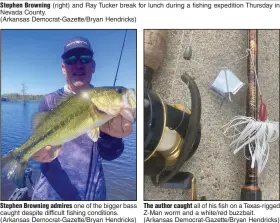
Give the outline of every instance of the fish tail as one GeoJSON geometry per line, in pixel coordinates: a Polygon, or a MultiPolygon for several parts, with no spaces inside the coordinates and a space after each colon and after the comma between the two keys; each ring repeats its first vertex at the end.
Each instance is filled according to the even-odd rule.
{"type": "Polygon", "coordinates": [[[18,157],[14,151],[12,151],[8,153],[1,159],[1,165],[2,173],[3,173],[8,176],[7,177],[8,179],[12,179],[12,181],[16,184],[18,188],[20,188],[24,187],[25,183],[24,174],[25,176],[25,169],[27,162],[22,160],[18,157]]]}

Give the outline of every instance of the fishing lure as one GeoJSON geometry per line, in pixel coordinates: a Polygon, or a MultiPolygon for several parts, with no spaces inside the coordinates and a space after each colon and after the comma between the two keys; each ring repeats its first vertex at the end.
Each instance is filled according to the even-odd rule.
{"type": "Polygon", "coordinates": [[[243,148],[248,145],[250,153],[252,159],[251,168],[254,168],[255,162],[256,161],[258,168],[258,176],[262,172],[267,162],[269,154],[269,150],[270,148],[269,143],[275,142],[279,136],[279,122],[267,121],[269,120],[263,121],[258,121],[251,117],[243,116],[237,116],[224,126],[225,130],[223,134],[226,137],[232,140],[231,144],[229,145],[234,154],[238,152],[243,148]]]}
{"type": "MultiPolygon", "coordinates": [[[[254,75],[257,83],[259,99],[260,99],[260,106],[258,112],[259,113],[258,120],[252,117],[242,116],[238,116],[234,117],[234,119],[223,126],[224,130],[224,136],[232,140],[230,147],[233,151],[234,155],[247,145],[252,159],[251,168],[254,168],[256,162],[258,171],[258,176],[263,171],[268,160],[269,152],[270,148],[269,143],[275,142],[279,137],[279,122],[275,122],[267,120],[267,107],[263,100],[263,96],[261,93],[257,75],[255,67],[254,68],[254,75]]],[[[254,86],[250,87],[249,85],[249,91],[250,105],[254,107],[256,99],[256,89],[254,86]]]]}

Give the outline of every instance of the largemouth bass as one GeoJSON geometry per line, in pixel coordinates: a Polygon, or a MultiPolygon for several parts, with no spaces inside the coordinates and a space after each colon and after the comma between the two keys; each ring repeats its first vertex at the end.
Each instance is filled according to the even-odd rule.
{"type": "Polygon", "coordinates": [[[57,146],[74,139],[79,136],[86,133],[92,140],[96,142],[99,136],[99,127],[119,115],[121,115],[133,123],[135,119],[136,103],[136,94],[134,89],[128,89],[121,87],[103,87],[95,88],[83,90],[78,94],[64,96],[55,109],[47,112],[41,112],[34,114],[32,121],[32,125],[34,132],[27,140],[25,143],[9,152],[2,158],[1,163],[2,172],[6,174],[8,179],[12,179],[15,184],[19,187],[23,185],[24,181],[24,171],[28,161],[34,153],[47,146],[57,146]]]}

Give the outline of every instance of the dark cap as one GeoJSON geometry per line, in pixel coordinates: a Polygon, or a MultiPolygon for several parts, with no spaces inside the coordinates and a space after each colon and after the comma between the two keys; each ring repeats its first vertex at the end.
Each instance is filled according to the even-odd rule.
{"type": "Polygon", "coordinates": [[[64,52],[61,57],[63,60],[65,57],[70,51],[75,50],[79,50],[77,49],[83,50],[88,53],[92,55],[93,55],[93,53],[90,42],[86,38],[82,37],[78,36],[80,37],[75,37],[66,42],[64,46],[64,52]]]}

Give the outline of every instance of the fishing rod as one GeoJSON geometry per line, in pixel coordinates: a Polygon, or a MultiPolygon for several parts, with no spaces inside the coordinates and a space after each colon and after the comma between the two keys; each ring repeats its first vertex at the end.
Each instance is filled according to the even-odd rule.
{"type": "MultiPolygon", "coordinates": [[[[247,70],[248,86],[247,93],[246,116],[251,117],[257,120],[258,118],[258,84],[257,80],[258,70],[258,49],[257,51],[258,43],[258,30],[248,30],[248,46],[250,51],[250,55],[247,60],[247,70]]],[[[262,200],[262,193],[258,183],[258,171],[257,166],[258,168],[257,162],[253,160],[250,154],[250,149],[248,145],[245,147],[246,165],[245,182],[241,190],[241,200],[262,200]],[[255,162],[253,168],[252,166],[252,162],[255,162]]],[[[253,151],[256,145],[252,142],[253,151]]],[[[264,109],[260,109],[260,115],[262,115],[263,110],[264,109]]]]}
{"type": "Polygon", "coordinates": [[[127,30],[126,30],[124,38],[122,47],[119,59],[116,73],[113,86],[115,86],[117,78],[117,76],[119,68],[120,63],[122,56],[124,46],[126,39],[127,34],[127,30]]]}

